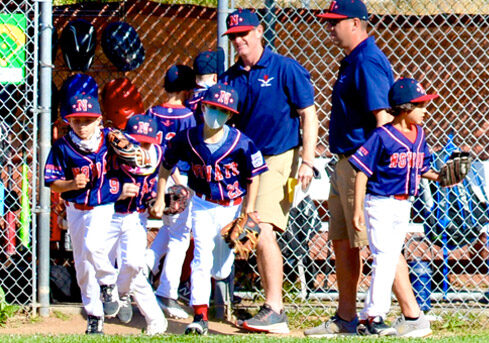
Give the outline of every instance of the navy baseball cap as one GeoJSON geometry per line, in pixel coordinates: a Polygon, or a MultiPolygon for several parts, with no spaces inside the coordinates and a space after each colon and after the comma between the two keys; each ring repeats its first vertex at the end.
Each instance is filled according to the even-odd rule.
{"type": "Polygon", "coordinates": [[[236,90],[232,87],[228,85],[218,83],[218,84],[211,86],[207,91],[202,101],[203,104],[207,104],[230,111],[234,113],[239,113],[237,109],[238,105],[238,94],[236,90]]]}
{"type": "Polygon", "coordinates": [[[220,47],[215,51],[210,50],[202,52],[198,54],[194,61],[193,68],[197,75],[214,74],[221,74],[224,70],[224,50],[220,47]]]}
{"type": "Polygon", "coordinates": [[[366,6],[362,0],[339,0],[335,1],[332,1],[328,10],[324,13],[318,15],[316,16],[320,18],[331,19],[335,19],[358,18],[367,21],[369,16],[366,6]]]}
{"type": "Polygon", "coordinates": [[[169,69],[165,75],[164,83],[164,87],[167,92],[177,92],[185,90],[191,90],[196,87],[195,73],[192,68],[184,65],[172,65],[169,69]]]}
{"type": "Polygon", "coordinates": [[[227,35],[233,33],[246,32],[251,30],[258,26],[260,22],[256,13],[246,9],[239,9],[229,14],[226,20],[227,27],[227,31],[222,35],[227,35]]]}
{"type": "Polygon", "coordinates": [[[395,106],[404,104],[409,103],[419,103],[431,100],[440,96],[437,94],[427,94],[425,90],[421,84],[414,79],[408,78],[401,78],[395,82],[392,86],[389,91],[389,102],[390,106],[395,106]]]}
{"type": "Polygon", "coordinates": [[[91,95],[83,94],[78,94],[69,98],[67,105],[67,112],[63,119],[73,117],[101,117],[102,115],[99,103],[97,98],[91,95]]]}
{"type": "Polygon", "coordinates": [[[147,143],[158,144],[159,142],[157,138],[158,129],[156,120],[151,116],[142,114],[138,114],[129,118],[127,122],[125,132],[139,142],[143,142],[147,143]]]}

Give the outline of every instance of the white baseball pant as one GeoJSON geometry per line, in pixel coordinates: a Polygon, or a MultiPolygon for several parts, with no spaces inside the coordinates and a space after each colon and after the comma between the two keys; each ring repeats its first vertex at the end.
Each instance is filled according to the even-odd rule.
{"type": "Polygon", "coordinates": [[[110,224],[110,220],[114,212],[114,203],[97,206],[89,210],[80,210],[75,208],[73,203],[67,202],[66,212],[67,210],[68,231],[71,238],[77,281],[81,291],[82,301],[87,315],[92,315],[100,317],[104,317],[103,306],[100,297],[100,285],[110,284],[116,274],[116,270],[111,263],[108,256],[106,237],[107,229],[110,224]]]}
{"type": "Polygon", "coordinates": [[[146,230],[147,218],[147,213],[132,212],[127,214],[115,213],[112,218],[108,242],[109,247],[117,246],[119,249],[112,249],[118,253],[118,259],[119,273],[117,279],[117,287],[120,295],[133,294],[137,305],[145,318],[148,324],[154,321],[164,320],[164,316],[156,300],[154,293],[143,272],[145,261],[141,257],[145,253],[147,245],[147,234],[146,230]]]}
{"type": "Polygon", "coordinates": [[[231,272],[234,262],[234,251],[230,249],[220,235],[221,228],[240,215],[241,205],[224,206],[206,201],[195,195],[192,199],[191,217],[194,242],[194,257],[191,264],[191,294],[190,305],[208,305],[211,292],[211,276],[218,280],[225,279],[231,272]]]}
{"type": "Polygon", "coordinates": [[[365,201],[365,218],[370,249],[373,258],[371,284],[366,297],[364,307],[360,314],[360,319],[366,319],[370,317],[380,316],[385,319],[386,315],[389,311],[391,302],[392,287],[400,254],[403,246],[410,218],[411,204],[410,200],[399,200],[392,197],[388,197],[376,196],[367,194],[365,201]]]}

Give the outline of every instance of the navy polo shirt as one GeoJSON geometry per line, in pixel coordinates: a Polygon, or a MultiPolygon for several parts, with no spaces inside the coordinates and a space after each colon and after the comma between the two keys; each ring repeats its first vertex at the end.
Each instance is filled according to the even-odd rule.
{"type": "Polygon", "coordinates": [[[249,72],[244,70],[241,60],[227,70],[221,78],[221,82],[226,82],[238,91],[239,103],[238,107],[239,113],[232,118],[232,122],[251,139],[264,155],[276,155],[301,145],[300,128],[300,119],[296,110],[305,108],[314,104],[314,92],[308,71],[293,59],[274,53],[267,46],[258,62],[249,72]]]}
{"type": "Polygon", "coordinates": [[[329,130],[330,151],[339,154],[351,154],[366,141],[376,126],[376,119],[372,111],[389,108],[388,97],[389,90],[394,81],[391,65],[383,52],[378,48],[373,37],[369,37],[358,45],[353,51],[342,60],[338,76],[333,88],[332,99],[332,106],[329,130]]]}

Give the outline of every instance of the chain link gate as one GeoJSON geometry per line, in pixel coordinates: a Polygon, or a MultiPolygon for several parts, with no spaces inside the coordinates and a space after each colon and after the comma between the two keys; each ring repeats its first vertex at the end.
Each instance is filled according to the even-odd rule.
{"type": "Polygon", "coordinates": [[[0,3],[0,163],[1,169],[0,192],[0,285],[2,293],[0,300],[3,309],[5,304],[22,305],[33,305],[37,291],[36,270],[36,228],[35,217],[31,217],[31,209],[36,207],[37,179],[36,171],[38,167],[36,139],[37,108],[38,22],[38,6],[36,2],[7,0],[0,3]]]}
{"type": "MultiPolygon", "coordinates": [[[[404,254],[420,278],[430,280],[431,286],[420,299],[432,301],[424,306],[437,314],[458,313],[465,316],[477,316],[487,325],[482,312],[489,300],[484,293],[488,285],[486,235],[484,230],[487,212],[486,180],[488,139],[486,135],[489,125],[486,120],[488,88],[484,81],[488,76],[488,57],[485,50],[489,44],[487,36],[489,6],[483,1],[462,1],[451,4],[433,0],[378,0],[365,2],[371,15],[370,31],[392,64],[396,77],[402,76],[418,78],[428,90],[439,93],[442,97],[430,105],[431,114],[425,125],[428,142],[442,159],[450,147],[446,145],[453,132],[453,145],[471,151],[475,159],[474,172],[468,177],[470,181],[444,194],[433,184],[425,183],[423,195],[413,210],[412,232],[408,233],[404,254]]],[[[324,22],[319,21],[316,15],[329,6],[329,1],[255,1],[241,0],[234,3],[235,8],[255,8],[266,28],[265,39],[277,52],[294,58],[310,71],[316,94],[316,104],[320,121],[320,139],[317,150],[316,166],[321,168],[322,180],[312,186],[311,199],[292,211],[289,233],[279,238],[284,253],[285,269],[284,297],[287,307],[310,319],[324,316],[325,311],[334,312],[337,298],[333,251],[327,239],[328,216],[327,205],[329,165],[332,161],[327,142],[331,91],[343,54],[331,41],[324,22]]],[[[105,23],[120,20],[129,23],[136,29],[145,47],[146,59],[140,68],[126,73],[118,72],[111,64],[98,45],[93,65],[87,73],[96,79],[100,88],[111,79],[126,76],[139,88],[146,108],[162,102],[164,72],[174,63],[190,64],[199,51],[216,48],[217,8],[194,5],[189,0],[187,5],[171,5],[145,0],[129,0],[124,2],[90,2],[53,8],[54,25],[59,35],[69,20],[83,17],[95,26],[99,38],[105,23]]],[[[251,263],[237,260],[236,289],[239,295],[253,299],[259,305],[264,299],[253,258],[251,263]]],[[[55,60],[53,80],[58,89],[71,74],[58,50],[55,60]]],[[[69,254],[69,245],[63,246],[63,236],[52,237],[53,249],[53,263],[62,264],[69,254]]],[[[369,253],[366,248],[363,252],[366,262],[359,290],[362,300],[368,287],[370,274],[369,253]]]]}

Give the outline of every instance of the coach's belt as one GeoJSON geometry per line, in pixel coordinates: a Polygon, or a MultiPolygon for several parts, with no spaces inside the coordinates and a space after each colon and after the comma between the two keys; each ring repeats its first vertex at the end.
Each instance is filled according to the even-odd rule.
{"type": "Polygon", "coordinates": [[[243,197],[238,198],[234,199],[226,200],[216,200],[207,198],[205,194],[197,193],[196,194],[197,196],[206,201],[213,203],[218,204],[222,206],[229,206],[238,205],[242,203],[243,199],[243,197]]]}
{"type": "Polygon", "coordinates": [[[94,206],[87,206],[89,205],[75,203],[69,202],[69,204],[71,204],[75,209],[82,210],[90,210],[94,209],[94,206]]]}
{"type": "Polygon", "coordinates": [[[414,201],[414,196],[413,196],[406,194],[399,194],[397,195],[393,195],[392,197],[397,200],[405,200],[414,201]]]}

